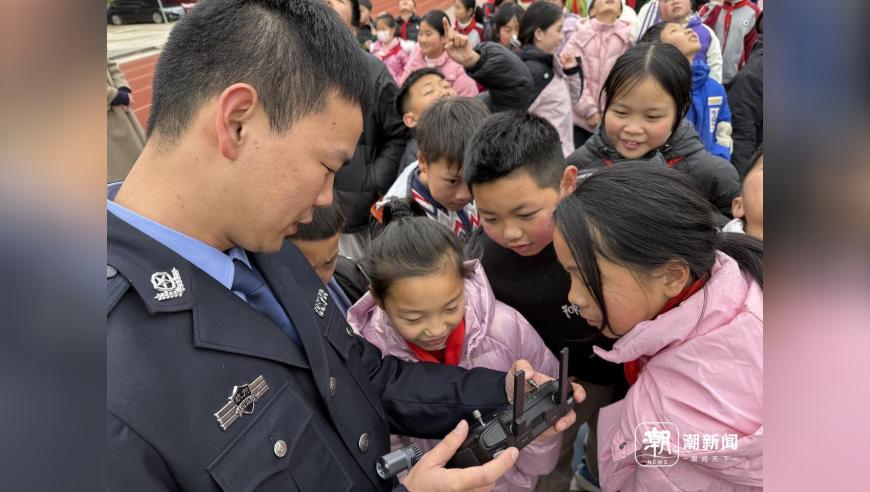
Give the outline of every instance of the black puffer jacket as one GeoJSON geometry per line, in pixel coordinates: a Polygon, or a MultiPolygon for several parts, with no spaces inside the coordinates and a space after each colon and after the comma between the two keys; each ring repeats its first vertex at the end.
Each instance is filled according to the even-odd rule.
{"type": "Polygon", "coordinates": [[[337,173],[335,181],[335,191],[341,201],[342,211],[347,219],[346,232],[355,232],[368,225],[369,209],[376,200],[387,191],[397,177],[400,161],[409,133],[395,107],[395,100],[398,90],[392,77],[384,64],[370,53],[366,57],[370,74],[375,84],[375,105],[372,111],[365,114],[363,131],[351,161],[337,173]]]}
{"type": "Polygon", "coordinates": [[[759,35],[748,60],[741,71],[736,76],[727,96],[732,115],[733,141],[733,149],[731,160],[742,177],[751,165],[751,158],[763,141],[763,37],[759,35]]]}
{"type": "MultiPolygon", "coordinates": [[[[641,158],[669,166],[686,173],[693,179],[702,195],[706,197],[724,216],[716,220],[723,223],[730,214],[732,201],[739,191],[739,182],[736,168],[729,162],[707,152],[690,122],[683,120],[665,144],[660,149],[651,152],[641,158]]],[[[596,131],[583,146],[567,157],[567,163],[576,166],[579,170],[608,166],[624,159],[615,149],[600,125],[596,131]]]]}
{"type": "Polygon", "coordinates": [[[495,42],[483,42],[474,48],[480,56],[479,61],[471,68],[466,69],[466,74],[486,88],[487,92],[482,93],[480,97],[488,106],[492,113],[511,110],[525,110],[529,103],[529,93],[532,89],[532,75],[526,65],[517,55],[507,48],[495,42]]]}

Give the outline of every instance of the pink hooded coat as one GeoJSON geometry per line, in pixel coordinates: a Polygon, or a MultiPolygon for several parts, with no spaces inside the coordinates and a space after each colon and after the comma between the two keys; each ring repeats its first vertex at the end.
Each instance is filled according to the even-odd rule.
{"type": "Polygon", "coordinates": [[[371,52],[379,59],[384,62],[393,78],[398,81],[403,73],[409,57],[408,53],[401,49],[399,38],[395,38],[385,45],[379,40],[374,42],[371,47],[371,52]],[[397,46],[400,48],[388,57],[385,57],[394,51],[397,46]]]}
{"type": "Polygon", "coordinates": [[[612,362],[622,363],[639,359],[642,367],[640,376],[623,400],[601,409],[598,427],[598,454],[600,483],[603,491],[739,491],[762,490],[763,465],[763,295],[761,287],[741,271],[736,261],[720,252],[705,287],[678,306],[652,320],[640,323],[615,343],[612,351],[593,348],[597,355],[612,362]],[[681,437],[671,433],[670,451],[681,456],[674,466],[640,466],[635,460],[635,452],[644,449],[642,432],[635,440],[636,425],[653,422],[674,423],[681,437]],[[687,441],[687,435],[719,435],[720,442],[705,452],[702,439],[698,450],[687,441]],[[736,443],[724,450],[724,435],[736,436],[736,443]]]}
{"type": "MultiPolygon", "coordinates": [[[[475,97],[478,93],[477,84],[472,78],[467,75],[464,69],[461,65],[449,58],[446,51],[436,60],[434,67],[438,69],[460,96],[475,97]]],[[[411,73],[428,66],[424,55],[418,45],[414,49],[405,65],[404,71],[401,76],[396,82],[401,86],[411,73]]]]}
{"type": "Polygon", "coordinates": [[[614,24],[604,24],[593,18],[581,18],[577,23],[574,33],[561,51],[582,59],[584,78],[584,89],[579,101],[573,107],[573,124],[593,133],[595,128],[588,125],[586,119],[604,109],[598,105],[598,99],[601,89],[617,58],[631,46],[630,26],[627,22],[618,19],[614,24]]]}
{"type": "MultiPolygon", "coordinates": [[[[472,276],[464,281],[466,301],[466,335],[462,354],[458,366],[466,368],[481,367],[507,372],[516,360],[525,359],[537,370],[554,377],[558,376],[558,362],[529,323],[514,309],[496,300],[489,283],[478,260],[465,263],[473,268],[472,276]]],[[[385,312],[378,307],[370,293],[366,293],[348,312],[348,322],[357,332],[379,348],[386,355],[393,355],[403,360],[417,362],[417,357],[393,327],[385,312]]],[[[555,467],[561,442],[560,435],[542,442],[535,442],[522,449],[514,466],[498,481],[494,491],[529,491],[535,488],[537,476],[548,473],[555,467]]],[[[419,442],[424,453],[432,449],[439,441],[406,437],[392,436],[393,449],[415,442],[419,442]]]]}

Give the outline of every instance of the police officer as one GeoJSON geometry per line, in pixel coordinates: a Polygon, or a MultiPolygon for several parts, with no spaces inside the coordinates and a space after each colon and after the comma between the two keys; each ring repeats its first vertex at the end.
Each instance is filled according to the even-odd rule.
{"type": "MultiPolygon", "coordinates": [[[[174,26],[155,73],[148,143],[122,186],[113,188],[107,206],[107,435],[109,488],[117,490],[387,490],[397,484],[378,479],[374,462],[388,450],[390,432],[428,438],[448,436],[413,468],[402,485],[413,491],[487,488],[512,465],[517,453],[512,448],[482,467],[460,470],[443,468],[468,431],[463,421],[474,408],[486,413],[504,405],[511,378],[498,371],[405,363],[382,354],[350,329],[301,253],[286,238],[319,207],[330,204],[334,174],[352,155],[362,127],[362,111],[371,99],[364,59],[354,39],[329,6],[314,0],[208,0],[174,26]]],[[[571,412],[547,432],[552,434],[568,427],[575,419],[571,412]]],[[[514,365],[540,382],[545,379],[522,361],[514,365]]],[[[583,399],[582,389],[575,386],[574,399],[583,399]]]]}

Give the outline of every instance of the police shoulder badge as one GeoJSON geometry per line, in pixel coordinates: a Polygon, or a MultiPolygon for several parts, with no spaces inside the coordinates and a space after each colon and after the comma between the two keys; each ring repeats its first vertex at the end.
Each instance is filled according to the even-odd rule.
{"type": "Polygon", "coordinates": [[[226,404],[217,412],[214,415],[220,427],[224,431],[241,416],[253,413],[254,405],[269,388],[263,376],[259,375],[255,380],[250,383],[239,386],[234,386],[233,390],[226,404]]]}

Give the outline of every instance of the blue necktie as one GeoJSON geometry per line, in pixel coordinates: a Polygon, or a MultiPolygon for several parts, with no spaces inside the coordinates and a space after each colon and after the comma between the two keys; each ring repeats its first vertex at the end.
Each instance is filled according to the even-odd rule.
{"type": "Polygon", "coordinates": [[[267,285],[264,278],[258,273],[240,261],[234,259],[234,275],[232,289],[245,295],[248,304],[271,320],[278,326],[295,342],[297,346],[302,347],[301,339],[291,321],[267,285]]]}

